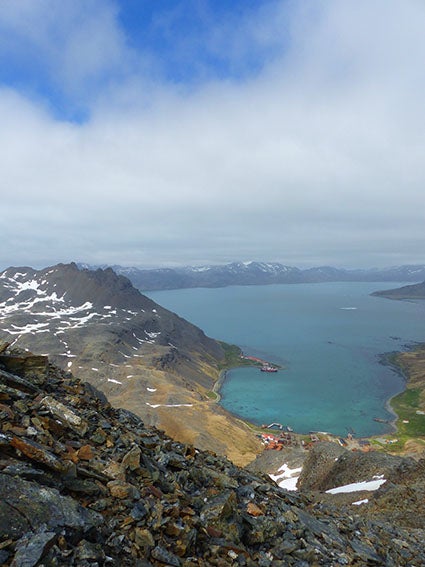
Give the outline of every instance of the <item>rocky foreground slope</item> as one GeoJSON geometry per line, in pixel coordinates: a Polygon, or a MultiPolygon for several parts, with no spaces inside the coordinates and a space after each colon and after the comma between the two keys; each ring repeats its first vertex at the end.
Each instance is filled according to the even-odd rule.
{"type": "Polygon", "coordinates": [[[296,567],[351,565],[421,566],[425,564],[424,529],[405,529],[402,525],[360,516],[354,511],[344,512],[326,503],[317,503],[305,495],[284,492],[266,477],[238,468],[226,459],[172,440],[159,430],[147,426],[131,412],[114,408],[91,386],[49,364],[47,359],[2,347],[0,355],[0,564],[18,567],[65,565],[84,567],[100,565],[139,566],[290,566],[296,567]]]}
{"type": "Polygon", "coordinates": [[[236,462],[243,464],[253,459],[260,450],[259,442],[246,427],[219,406],[211,402],[211,392],[225,357],[221,343],[208,337],[197,327],[158,305],[135,289],[127,278],[117,275],[110,269],[92,271],[78,268],[75,264],[59,264],[43,270],[28,268],[10,268],[0,273],[0,338],[38,354],[48,353],[54,363],[103,391],[114,404],[137,413],[145,422],[159,427],[175,438],[228,455],[236,462]]]}

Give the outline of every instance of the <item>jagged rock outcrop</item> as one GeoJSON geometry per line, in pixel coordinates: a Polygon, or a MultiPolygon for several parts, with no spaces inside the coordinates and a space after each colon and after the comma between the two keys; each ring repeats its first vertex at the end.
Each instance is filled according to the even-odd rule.
{"type": "Polygon", "coordinates": [[[314,500],[340,506],[350,506],[352,502],[364,500],[367,504],[359,507],[358,513],[366,517],[375,518],[382,518],[396,525],[425,530],[425,459],[416,460],[412,458],[398,456],[376,451],[366,453],[349,451],[331,442],[320,442],[310,450],[303,464],[303,468],[297,486],[300,491],[314,493],[314,500]],[[336,488],[355,484],[356,490],[330,495],[325,493],[336,488]],[[383,484],[376,490],[364,490],[364,484],[374,480],[382,480],[383,484]]]}
{"type": "Polygon", "coordinates": [[[387,480],[391,481],[399,479],[403,475],[416,470],[417,464],[414,459],[407,457],[400,457],[377,451],[366,453],[349,451],[332,442],[321,442],[311,449],[303,465],[303,469],[297,486],[305,490],[314,490],[325,491],[332,488],[356,482],[360,479],[366,479],[371,478],[375,475],[384,475],[387,480]]]}
{"type": "Polygon", "coordinates": [[[159,430],[148,427],[136,416],[127,410],[115,409],[92,387],[48,364],[33,383],[30,375],[13,374],[7,370],[7,355],[24,357],[23,352],[4,351],[0,374],[0,563],[6,566],[66,565],[84,567],[99,565],[192,567],[197,566],[297,566],[374,565],[401,566],[425,564],[424,530],[408,530],[382,520],[378,522],[322,504],[315,504],[310,498],[281,490],[266,477],[240,469],[224,458],[172,440],[159,430]]]}
{"type": "MultiPolygon", "coordinates": [[[[346,451],[338,444],[330,442],[322,442],[317,444],[309,451],[308,455],[303,464],[303,469],[297,484],[301,488],[308,490],[325,490],[337,486],[332,478],[328,478],[332,475],[335,464],[338,460],[346,451]]],[[[339,483],[344,485],[344,482],[339,483]]]]}

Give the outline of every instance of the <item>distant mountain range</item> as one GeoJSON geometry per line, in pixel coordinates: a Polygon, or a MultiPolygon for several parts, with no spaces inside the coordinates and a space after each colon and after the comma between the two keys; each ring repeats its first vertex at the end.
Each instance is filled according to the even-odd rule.
{"type": "Polygon", "coordinates": [[[379,296],[391,299],[397,299],[401,300],[408,299],[425,299],[425,280],[424,282],[412,285],[409,285],[394,289],[384,290],[375,292],[371,295],[379,296]]]}
{"type": "Polygon", "coordinates": [[[206,336],[200,329],[157,304],[139,292],[126,277],[116,274],[111,268],[94,270],[79,269],[76,264],[60,264],[43,270],[36,270],[26,267],[8,269],[0,273],[0,339],[16,347],[49,356],[54,363],[104,392],[115,406],[124,407],[136,413],[148,423],[160,427],[172,435],[178,434],[180,440],[222,453],[242,450],[254,457],[258,442],[247,429],[217,404],[211,403],[211,391],[225,357],[222,344],[206,336]],[[231,441],[230,430],[240,443],[239,447],[231,441]],[[221,431],[216,432],[212,423],[221,431]]]}
{"type": "MultiPolygon", "coordinates": [[[[361,269],[347,270],[327,266],[303,269],[278,263],[244,262],[236,262],[224,265],[211,265],[191,267],[146,269],[113,265],[114,272],[128,277],[135,287],[142,291],[206,287],[214,288],[235,285],[257,285],[332,282],[337,281],[417,282],[425,280],[425,265],[408,265],[377,269],[361,269]]],[[[95,269],[95,266],[80,264],[84,268],[95,269]]]]}

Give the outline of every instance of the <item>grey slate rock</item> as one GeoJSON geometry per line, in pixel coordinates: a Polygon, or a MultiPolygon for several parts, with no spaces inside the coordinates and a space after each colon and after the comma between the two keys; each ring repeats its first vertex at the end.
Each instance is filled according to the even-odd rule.
{"type": "Polygon", "coordinates": [[[20,537],[36,526],[46,525],[47,529],[52,529],[65,527],[75,529],[79,529],[84,532],[99,526],[103,523],[103,517],[95,512],[85,509],[71,497],[63,496],[55,489],[47,487],[41,487],[34,483],[0,473],[0,537],[5,538],[11,537],[16,538],[20,537]]]}
{"type": "Polygon", "coordinates": [[[13,567],[34,567],[48,550],[54,543],[57,537],[56,532],[41,532],[33,534],[29,533],[24,536],[17,542],[15,555],[13,563],[13,567]]]}

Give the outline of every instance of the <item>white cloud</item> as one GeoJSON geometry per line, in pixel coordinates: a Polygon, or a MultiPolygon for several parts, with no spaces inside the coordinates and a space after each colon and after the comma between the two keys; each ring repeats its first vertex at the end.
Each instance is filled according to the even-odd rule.
{"type": "Polygon", "coordinates": [[[105,83],[124,76],[135,63],[134,54],[127,46],[125,36],[118,25],[116,8],[110,0],[24,0],[3,0],[0,6],[0,29],[3,39],[0,45],[0,57],[7,58],[19,66],[26,68],[28,74],[34,73],[45,77],[46,81],[63,92],[68,93],[69,101],[74,97],[88,97],[91,91],[95,91],[105,83]]]}
{"type": "MultiPolygon", "coordinates": [[[[55,120],[43,107],[10,90],[0,90],[1,196],[6,219],[2,223],[3,242],[10,243],[5,263],[41,264],[70,259],[130,264],[219,261],[253,258],[303,264],[371,265],[421,261],[424,244],[423,229],[425,203],[423,83],[422,62],[425,55],[425,8],[419,1],[332,2],[292,2],[290,15],[285,2],[257,18],[259,41],[272,46],[270,61],[257,75],[238,81],[212,80],[191,90],[149,81],[133,67],[126,69],[126,79],[94,94],[93,114],[87,124],[73,125],[55,120]],[[284,27],[282,54],[278,57],[277,22],[284,27]]],[[[35,2],[40,11],[29,15],[33,2],[17,3],[28,12],[11,15],[0,9],[0,26],[13,28],[39,46],[53,70],[63,66],[60,83],[86,84],[89,77],[124,65],[129,52],[110,3],[65,3],[70,13],[58,48],[54,44],[54,12],[37,32],[28,32],[29,23],[52,7],[51,2],[35,2]]],[[[254,22],[245,21],[235,41],[244,53],[244,39],[253,35],[254,22]]]]}

